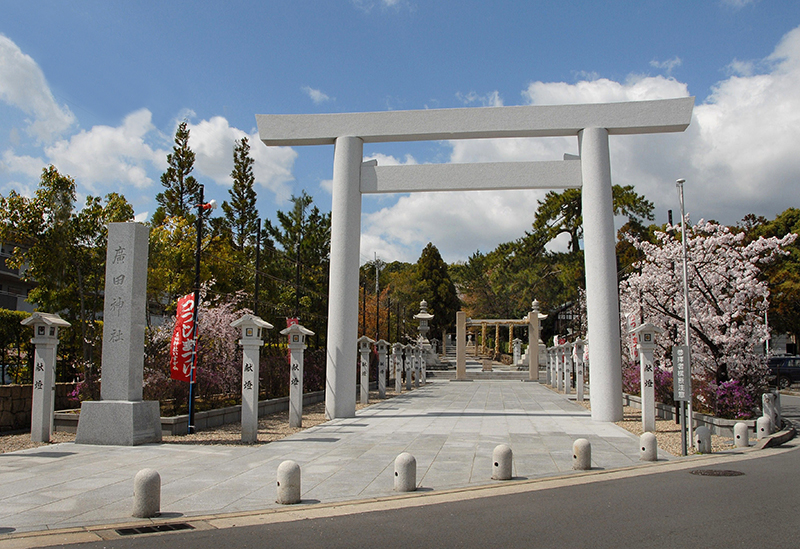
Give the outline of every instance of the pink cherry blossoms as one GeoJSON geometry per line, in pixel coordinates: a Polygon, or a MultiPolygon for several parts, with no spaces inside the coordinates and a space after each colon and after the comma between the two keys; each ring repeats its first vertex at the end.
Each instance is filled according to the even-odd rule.
{"type": "MultiPolygon", "coordinates": [[[[760,277],[760,266],[770,261],[798,236],[794,234],[749,241],[745,232],[733,232],[726,226],[702,221],[687,228],[688,270],[693,376],[718,385],[730,379],[736,380],[753,395],[764,388],[768,371],[765,358],[759,349],[769,334],[765,322],[769,293],[767,282],[760,277]]],[[[682,257],[680,226],[667,226],[667,232],[656,232],[657,244],[630,238],[631,243],[644,255],[644,259],[635,265],[636,272],[620,283],[621,312],[638,314],[643,322],[650,322],[665,330],[657,339],[656,361],[663,367],[671,367],[671,346],[684,344],[684,319],[682,257]]]]}

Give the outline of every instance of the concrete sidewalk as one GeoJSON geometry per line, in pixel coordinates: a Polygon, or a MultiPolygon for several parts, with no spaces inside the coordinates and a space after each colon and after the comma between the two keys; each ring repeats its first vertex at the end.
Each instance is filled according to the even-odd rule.
{"type": "Polygon", "coordinates": [[[592,443],[592,468],[609,469],[639,464],[638,438],[613,424],[592,422],[588,410],[539,384],[516,381],[452,382],[433,380],[421,388],[360,410],[355,418],[334,420],[276,442],[255,446],[156,444],[133,447],[90,446],[66,443],[0,455],[0,534],[130,521],[134,474],[145,467],[156,468],[162,479],[161,517],[182,517],[275,508],[277,467],[283,460],[292,459],[301,465],[303,503],[343,501],[393,495],[393,462],[398,453],[409,452],[417,459],[417,482],[422,489],[433,490],[497,483],[491,480],[493,448],[504,442],[514,449],[514,478],[538,478],[572,472],[572,442],[582,436],[592,443]]]}

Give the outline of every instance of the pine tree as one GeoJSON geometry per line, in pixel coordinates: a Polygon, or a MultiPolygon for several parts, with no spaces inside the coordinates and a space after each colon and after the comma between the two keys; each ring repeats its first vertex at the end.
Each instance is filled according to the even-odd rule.
{"type": "Polygon", "coordinates": [[[437,248],[430,242],[422,252],[416,266],[417,290],[420,296],[420,300],[425,299],[428,304],[428,311],[435,316],[430,324],[431,330],[429,337],[441,338],[443,330],[453,326],[455,322],[455,314],[460,308],[460,302],[454,285],[450,278],[447,265],[443,260],[437,248]]]}
{"type": "Polygon", "coordinates": [[[233,247],[241,252],[248,242],[254,235],[257,226],[258,212],[256,206],[257,197],[254,188],[255,179],[253,173],[253,167],[254,161],[250,155],[250,148],[247,138],[243,137],[236,143],[233,154],[234,166],[231,175],[234,182],[232,188],[228,191],[230,195],[230,202],[224,201],[221,207],[224,213],[226,222],[232,233],[233,247]]]}
{"type": "Polygon", "coordinates": [[[166,190],[156,195],[156,200],[159,205],[153,216],[153,225],[161,225],[168,216],[182,217],[191,221],[195,218],[191,208],[199,202],[199,192],[200,186],[194,177],[190,175],[194,168],[195,154],[189,147],[189,131],[186,120],[178,125],[174,141],[173,152],[167,155],[168,168],[161,178],[161,182],[166,190]]]}

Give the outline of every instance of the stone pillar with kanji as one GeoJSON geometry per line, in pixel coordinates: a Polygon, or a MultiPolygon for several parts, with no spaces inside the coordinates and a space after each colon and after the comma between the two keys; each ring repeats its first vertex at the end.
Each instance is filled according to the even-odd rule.
{"type": "Polygon", "coordinates": [[[260,358],[260,348],[263,344],[263,337],[265,330],[274,328],[273,326],[259,317],[251,314],[246,314],[231,323],[232,327],[241,329],[241,338],[239,342],[243,351],[241,423],[241,441],[247,443],[257,442],[258,426],[258,405],[260,358]]]}
{"type": "Polygon", "coordinates": [[[31,316],[23,320],[20,324],[32,327],[34,336],[30,342],[35,346],[31,424],[31,440],[35,442],[50,442],[53,430],[54,405],[55,397],[55,371],[59,329],[69,327],[70,323],[62,319],[56,314],[34,312],[31,316]]]}
{"type": "Polygon", "coordinates": [[[372,346],[375,342],[370,338],[366,336],[363,336],[358,339],[358,345],[360,356],[360,404],[367,404],[369,401],[369,372],[370,354],[372,346]]]}
{"type": "Polygon", "coordinates": [[[83,401],[76,436],[76,444],[88,444],[128,446],[161,441],[161,426],[159,401],[143,401],[143,375],[147,298],[147,274],[149,237],[149,228],[144,224],[132,222],[108,223],[108,232],[104,297],[102,363],[101,401],[83,401]]]}
{"type": "Polygon", "coordinates": [[[302,427],[303,393],[303,375],[305,342],[305,338],[315,333],[298,324],[293,324],[280,332],[288,337],[288,344],[290,352],[290,380],[289,417],[290,427],[294,427],[298,428],[302,427]]]}
{"type": "Polygon", "coordinates": [[[655,432],[655,407],[654,384],[654,363],[653,359],[655,347],[655,336],[663,332],[661,328],[649,323],[645,323],[631,331],[637,336],[637,345],[639,352],[641,383],[642,415],[643,431],[648,432],[655,432]]]}
{"type": "Polygon", "coordinates": [[[387,374],[388,369],[387,364],[387,352],[389,343],[381,338],[376,344],[378,356],[378,386],[379,398],[385,398],[386,394],[387,374]]]}

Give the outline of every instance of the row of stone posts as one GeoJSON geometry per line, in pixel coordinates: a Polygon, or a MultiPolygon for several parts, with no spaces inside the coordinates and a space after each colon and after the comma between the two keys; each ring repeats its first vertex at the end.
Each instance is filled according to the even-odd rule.
{"type": "Polygon", "coordinates": [[[577,400],[582,402],[584,398],[584,384],[586,361],[585,353],[587,345],[583,340],[577,339],[573,341],[555,345],[546,350],[547,361],[546,366],[546,383],[558,391],[567,394],[572,394],[573,374],[577,400]]]}
{"type": "Polygon", "coordinates": [[[411,390],[413,381],[414,388],[418,388],[420,383],[425,384],[427,376],[427,363],[426,354],[422,345],[405,344],[395,343],[392,347],[392,363],[394,367],[395,379],[395,392],[400,393],[402,389],[402,378],[405,373],[405,380],[406,390],[411,390]]]}

